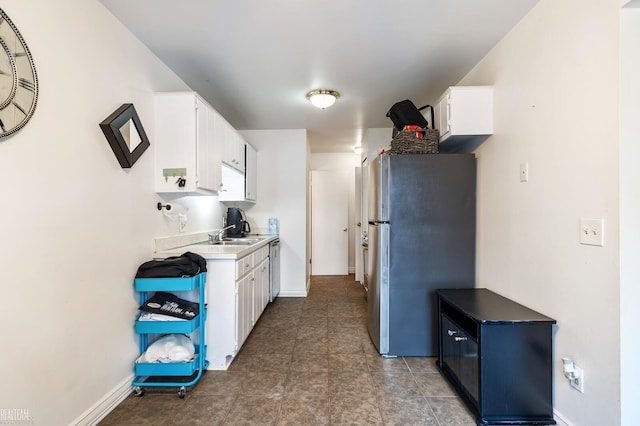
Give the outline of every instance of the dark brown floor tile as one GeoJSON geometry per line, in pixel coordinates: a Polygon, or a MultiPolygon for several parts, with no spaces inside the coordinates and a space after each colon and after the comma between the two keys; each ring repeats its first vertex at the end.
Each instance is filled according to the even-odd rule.
{"type": "Polygon", "coordinates": [[[445,426],[475,426],[476,424],[473,418],[459,398],[455,397],[434,397],[430,398],[426,398],[433,411],[440,425],[445,426]]]}
{"type": "Polygon", "coordinates": [[[295,338],[297,333],[297,327],[292,327],[290,323],[283,323],[281,326],[280,324],[273,326],[256,326],[250,335],[253,337],[265,338],[269,339],[278,338],[295,338]]]}
{"type": "Polygon", "coordinates": [[[284,372],[260,371],[262,372],[252,372],[248,373],[247,378],[242,389],[241,394],[246,395],[262,396],[270,398],[274,398],[282,396],[284,392],[284,387],[288,373],[284,372]]]}
{"type": "Polygon", "coordinates": [[[364,354],[329,354],[329,367],[331,371],[368,371],[367,363],[364,354]]]}
{"type": "Polygon", "coordinates": [[[437,357],[404,357],[405,361],[412,373],[434,373],[439,371],[436,365],[437,357]]]}
{"type": "Polygon", "coordinates": [[[382,398],[395,396],[400,397],[415,398],[419,398],[423,396],[420,388],[410,372],[380,371],[370,373],[376,394],[382,398]]]}
{"type": "Polygon", "coordinates": [[[262,316],[258,322],[261,326],[272,327],[281,327],[294,326],[300,322],[301,315],[289,316],[273,315],[268,315],[263,318],[262,316]]]}
{"type": "Polygon", "coordinates": [[[327,372],[301,372],[291,371],[285,386],[285,395],[288,396],[315,395],[328,396],[328,383],[329,381],[327,372]]]}
{"type": "Polygon", "coordinates": [[[353,317],[353,312],[351,304],[347,302],[341,303],[329,303],[327,306],[327,310],[329,317],[338,318],[349,318],[353,317]]]}
{"type": "Polygon", "coordinates": [[[285,396],[282,403],[278,424],[280,426],[289,425],[287,426],[314,425],[325,425],[329,424],[329,400],[328,396],[308,395],[300,395],[298,396],[285,396]]]}
{"type": "Polygon", "coordinates": [[[357,327],[361,325],[361,320],[352,315],[347,317],[328,317],[327,321],[329,327],[357,327]]]}
{"type": "Polygon", "coordinates": [[[241,395],[236,398],[224,423],[226,425],[254,425],[258,426],[271,425],[275,425],[280,407],[281,403],[281,397],[271,398],[260,396],[241,395]]]}
{"type": "Polygon", "coordinates": [[[330,396],[330,425],[383,425],[382,417],[375,398],[370,396],[362,395],[352,397],[330,396]]]}
{"type": "Polygon", "coordinates": [[[364,353],[362,345],[360,339],[342,338],[333,338],[329,337],[329,353],[336,354],[362,354],[364,353]]]}
{"type": "Polygon", "coordinates": [[[425,398],[421,397],[409,397],[387,396],[379,399],[379,404],[385,426],[428,425],[438,425],[436,418],[425,398]]]}
{"type": "Polygon", "coordinates": [[[356,397],[359,395],[369,395],[374,396],[375,389],[369,373],[365,371],[331,371],[329,374],[329,395],[332,397],[356,397]]]}
{"type": "Polygon", "coordinates": [[[204,426],[213,425],[222,425],[233,403],[237,397],[234,395],[194,395],[189,396],[186,402],[176,414],[174,417],[174,425],[200,425],[204,426]]]}
{"type": "Polygon", "coordinates": [[[328,337],[328,331],[327,327],[323,326],[306,325],[306,324],[297,328],[297,332],[296,339],[319,339],[328,337]]]}
{"type": "Polygon", "coordinates": [[[99,424],[101,426],[121,425],[124,424],[120,422],[120,418],[123,414],[136,411],[137,405],[142,398],[131,395],[119,404],[117,408],[107,415],[99,424]]]}
{"type": "Polygon", "coordinates": [[[285,338],[263,339],[257,338],[253,339],[249,338],[244,344],[242,348],[242,352],[256,354],[289,353],[292,351],[295,344],[295,338],[285,338]]]}
{"type": "Polygon", "coordinates": [[[245,372],[231,371],[216,371],[213,370],[205,372],[199,382],[194,386],[193,393],[200,395],[234,395],[239,394],[246,380],[247,375],[245,372]]]}
{"type": "Polygon", "coordinates": [[[366,358],[370,371],[387,371],[406,372],[410,372],[403,358],[387,358],[383,357],[378,354],[366,354],[366,358]]]}
{"type": "Polygon", "coordinates": [[[140,397],[140,401],[135,405],[135,409],[130,409],[123,411],[117,419],[119,425],[137,426],[140,425],[175,425],[174,418],[176,414],[187,402],[191,398],[191,394],[184,399],[178,398],[177,392],[172,394],[164,393],[154,393],[147,391],[144,396],[140,397]]]}
{"type": "Polygon", "coordinates": [[[448,383],[441,375],[440,373],[414,373],[414,377],[420,388],[424,397],[445,397],[456,396],[455,392],[448,383]]]}
{"type": "Polygon", "coordinates": [[[363,346],[363,350],[365,354],[370,355],[380,356],[378,351],[377,349],[371,340],[367,330],[366,334],[363,334],[361,341],[363,346]]]}
{"type": "Polygon", "coordinates": [[[291,353],[260,353],[240,352],[229,368],[229,371],[288,371],[291,363],[291,353]]]}
{"type": "Polygon", "coordinates": [[[300,327],[308,326],[313,327],[327,327],[328,323],[328,318],[325,314],[325,316],[302,316],[298,323],[300,327]]]}
{"type": "Polygon", "coordinates": [[[328,354],[329,350],[329,345],[328,338],[306,338],[304,339],[297,339],[294,348],[294,353],[306,352],[328,354]]]}
{"type": "Polygon", "coordinates": [[[361,342],[362,336],[362,331],[360,328],[356,327],[343,326],[339,327],[332,327],[331,324],[328,328],[328,336],[330,339],[343,340],[348,340],[361,342]]]}
{"type": "Polygon", "coordinates": [[[329,371],[329,360],[327,352],[321,353],[310,351],[294,351],[291,362],[290,370],[295,371],[324,372],[329,371]]]}

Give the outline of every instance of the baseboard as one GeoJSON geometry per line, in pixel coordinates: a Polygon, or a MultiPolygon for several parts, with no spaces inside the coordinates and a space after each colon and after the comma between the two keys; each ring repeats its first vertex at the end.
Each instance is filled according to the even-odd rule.
{"type": "Polygon", "coordinates": [[[554,409],[553,411],[554,413],[554,418],[559,426],[574,426],[574,425],[565,419],[564,416],[554,409]]]}
{"type": "Polygon", "coordinates": [[[103,419],[119,404],[131,394],[132,390],[132,381],[135,376],[131,375],[130,376],[104,396],[101,400],[97,402],[70,424],[80,426],[93,426],[103,419]]]}
{"type": "Polygon", "coordinates": [[[348,269],[348,273],[351,274],[355,274],[356,270],[356,268],[354,267],[349,267],[348,269]]]}

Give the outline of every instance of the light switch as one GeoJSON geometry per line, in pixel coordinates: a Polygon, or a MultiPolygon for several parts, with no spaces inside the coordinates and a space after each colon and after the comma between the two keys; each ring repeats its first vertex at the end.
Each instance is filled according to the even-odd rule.
{"type": "Polygon", "coordinates": [[[520,182],[527,182],[529,178],[529,176],[528,163],[526,162],[520,164],[520,182]]]}
{"type": "Polygon", "coordinates": [[[604,219],[590,219],[580,218],[580,236],[579,238],[580,244],[589,245],[600,246],[604,246],[604,219]]]}

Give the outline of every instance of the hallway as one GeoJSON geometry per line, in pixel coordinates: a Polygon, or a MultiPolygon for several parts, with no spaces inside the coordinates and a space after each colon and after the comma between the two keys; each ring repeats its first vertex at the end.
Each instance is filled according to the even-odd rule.
{"type": "Polygon", "coordinates": [[[385,359],[377,354],[368,336],[366,324],[366,303],[362,286],[350,276],[312,276],[308,298],[279,298],[268,306],[245,344],[228,371],[207,371],[199,383],[182,400],[177,397],[177,388],[150,388],[142,398],[130,396],[102,421],[100,425],[343,425],[423,425],[450,426],[475,425],[474,420],[435,368],[435,358],[407,358],[385,359]]]}

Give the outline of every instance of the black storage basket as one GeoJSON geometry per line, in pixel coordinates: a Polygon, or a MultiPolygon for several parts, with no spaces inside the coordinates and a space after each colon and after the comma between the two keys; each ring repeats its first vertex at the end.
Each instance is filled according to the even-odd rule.
{"type": "Polygon", "coordinates": [[[402,130],[395,135],[391,142],[391,147],[390,154],[438,154],[439,131],[436,129],[421,128],[423,129],[411,130],[402,130]]]}

